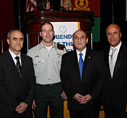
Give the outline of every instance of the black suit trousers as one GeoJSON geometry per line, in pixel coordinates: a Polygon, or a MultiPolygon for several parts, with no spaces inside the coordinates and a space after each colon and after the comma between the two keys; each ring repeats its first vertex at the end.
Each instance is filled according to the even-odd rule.
{"type": "Polygon", "coordinates": [[[98,111],[92,111],[94,110],[89,111],[86,109],[81,110],[77,111],[79,110],[70,110],[70,118],[98,118],[99,115],[99,111],[98,113],[99,109],[98,111]]]}

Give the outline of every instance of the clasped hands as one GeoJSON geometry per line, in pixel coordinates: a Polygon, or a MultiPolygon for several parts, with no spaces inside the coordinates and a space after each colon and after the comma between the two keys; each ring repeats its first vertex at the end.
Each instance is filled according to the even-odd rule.
{"type": "Polygon", "coordinates": [[[16,107],[15,111],[20,114],[24,112],[24,110],[25,112],[28,106],[25,102],[20,102],[20,104],[16,107]]]}
{"type": "Polygon", "coordinates": [[[84,96],[78,93],[76,93],[73,98],[80,104],[85,104],[92,99],[92,96],[88,94],[84,96]]]}

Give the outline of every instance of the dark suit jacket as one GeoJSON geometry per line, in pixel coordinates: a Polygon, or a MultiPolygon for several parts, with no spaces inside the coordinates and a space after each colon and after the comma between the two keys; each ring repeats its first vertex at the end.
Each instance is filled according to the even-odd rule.
{"type": "Polygon", "coordinates": [[[110,47],[108,47],[108,48],[104,50],[105,67],[105,80],[103,89],[102,93],[102,97],[103,103],[105,109],[109,109],[111,104],[111,103],[115,104],[116,108],[120,110],[124,110],[124,112],[126,107],[127,101],[127,45],[122,44],[120,49],[118,55],[114,70],[113,78],[111,78],[109,66],[109,51],[110,47]]]}
{"type": "Polygon", "coordinates": [[[66,93],[68,97],[68,107],[71,111],[71,109],[76,110],[81,110],[85,108],[89,109],[96,108],[94,107],[97,102],[99,96],[103,85],[104,77],[104,65],[102,57],[102,55],[98,52],[91,50],[87,50],[86,52],[86,56],[84,62],[82,80],[82,84],[80,80],[80,75],[78,63],[77,57],[76,50],[69,52],[63,55],[62,59],[61,76],[62,84],[63,88],[66,93]],[[84,95],[89,94],[94,98],[85,105],[81,105],[75,100],[73,98],[76,93],[78,93],[84,95]]]}
{"type": "MultiPolygon", "coordinates": [[[[32,59],[29,57],[23,54],[21,54],[22,68],[22,77],[20,77],[20,76],[15,65],[13,60],[9,52],[9,51],[4,52],[6,53],[0,54],[0,112],[1,110],[1,106],[2,106],[8,110],[10,111],[14,111],[16,107],[21,103],[19,102],[26,102],[30,107],[33,100],[35,89],[35,79],[33,66],[32,59]]],[[[6,114],[6,111],[5,112],[6,114]]]]}

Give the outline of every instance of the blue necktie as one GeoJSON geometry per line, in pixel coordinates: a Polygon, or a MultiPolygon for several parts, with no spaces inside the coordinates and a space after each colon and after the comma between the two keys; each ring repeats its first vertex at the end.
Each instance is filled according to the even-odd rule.
{"type": "Polygon", "coordinates": [[[80,56],[79,61],[79,65],[80,75],[81,83],[82,81],[82,76],[83,64],[84,63],[82,57],[83,54],[81,53],[79,53],[80,56]]]}

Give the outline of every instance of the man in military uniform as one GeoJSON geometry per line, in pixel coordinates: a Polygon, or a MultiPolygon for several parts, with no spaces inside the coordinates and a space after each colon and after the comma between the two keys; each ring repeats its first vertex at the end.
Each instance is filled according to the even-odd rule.
{"type": "Polygon", "coordinates": [[[41,24],[40,31],[40,35],[42,38],[42,42],[28,51],[28,55],[32,57],[33,59],[34,66],[36,78],[36,90],[35,99],[33,102],[33,107],[35,110],[35,117],[38,118],[47,118],[47,110],[49,104],[49,106],[50,114],[51,118],[63,118],[63,100],[68,99],[63,91],[61,84],[60,75],[61,61],[62,55],[66,52],[64,46],[59,44],[58,45],[53,43],[54,31],[53,25],[49,22],[44,22],[41,24]]]}

